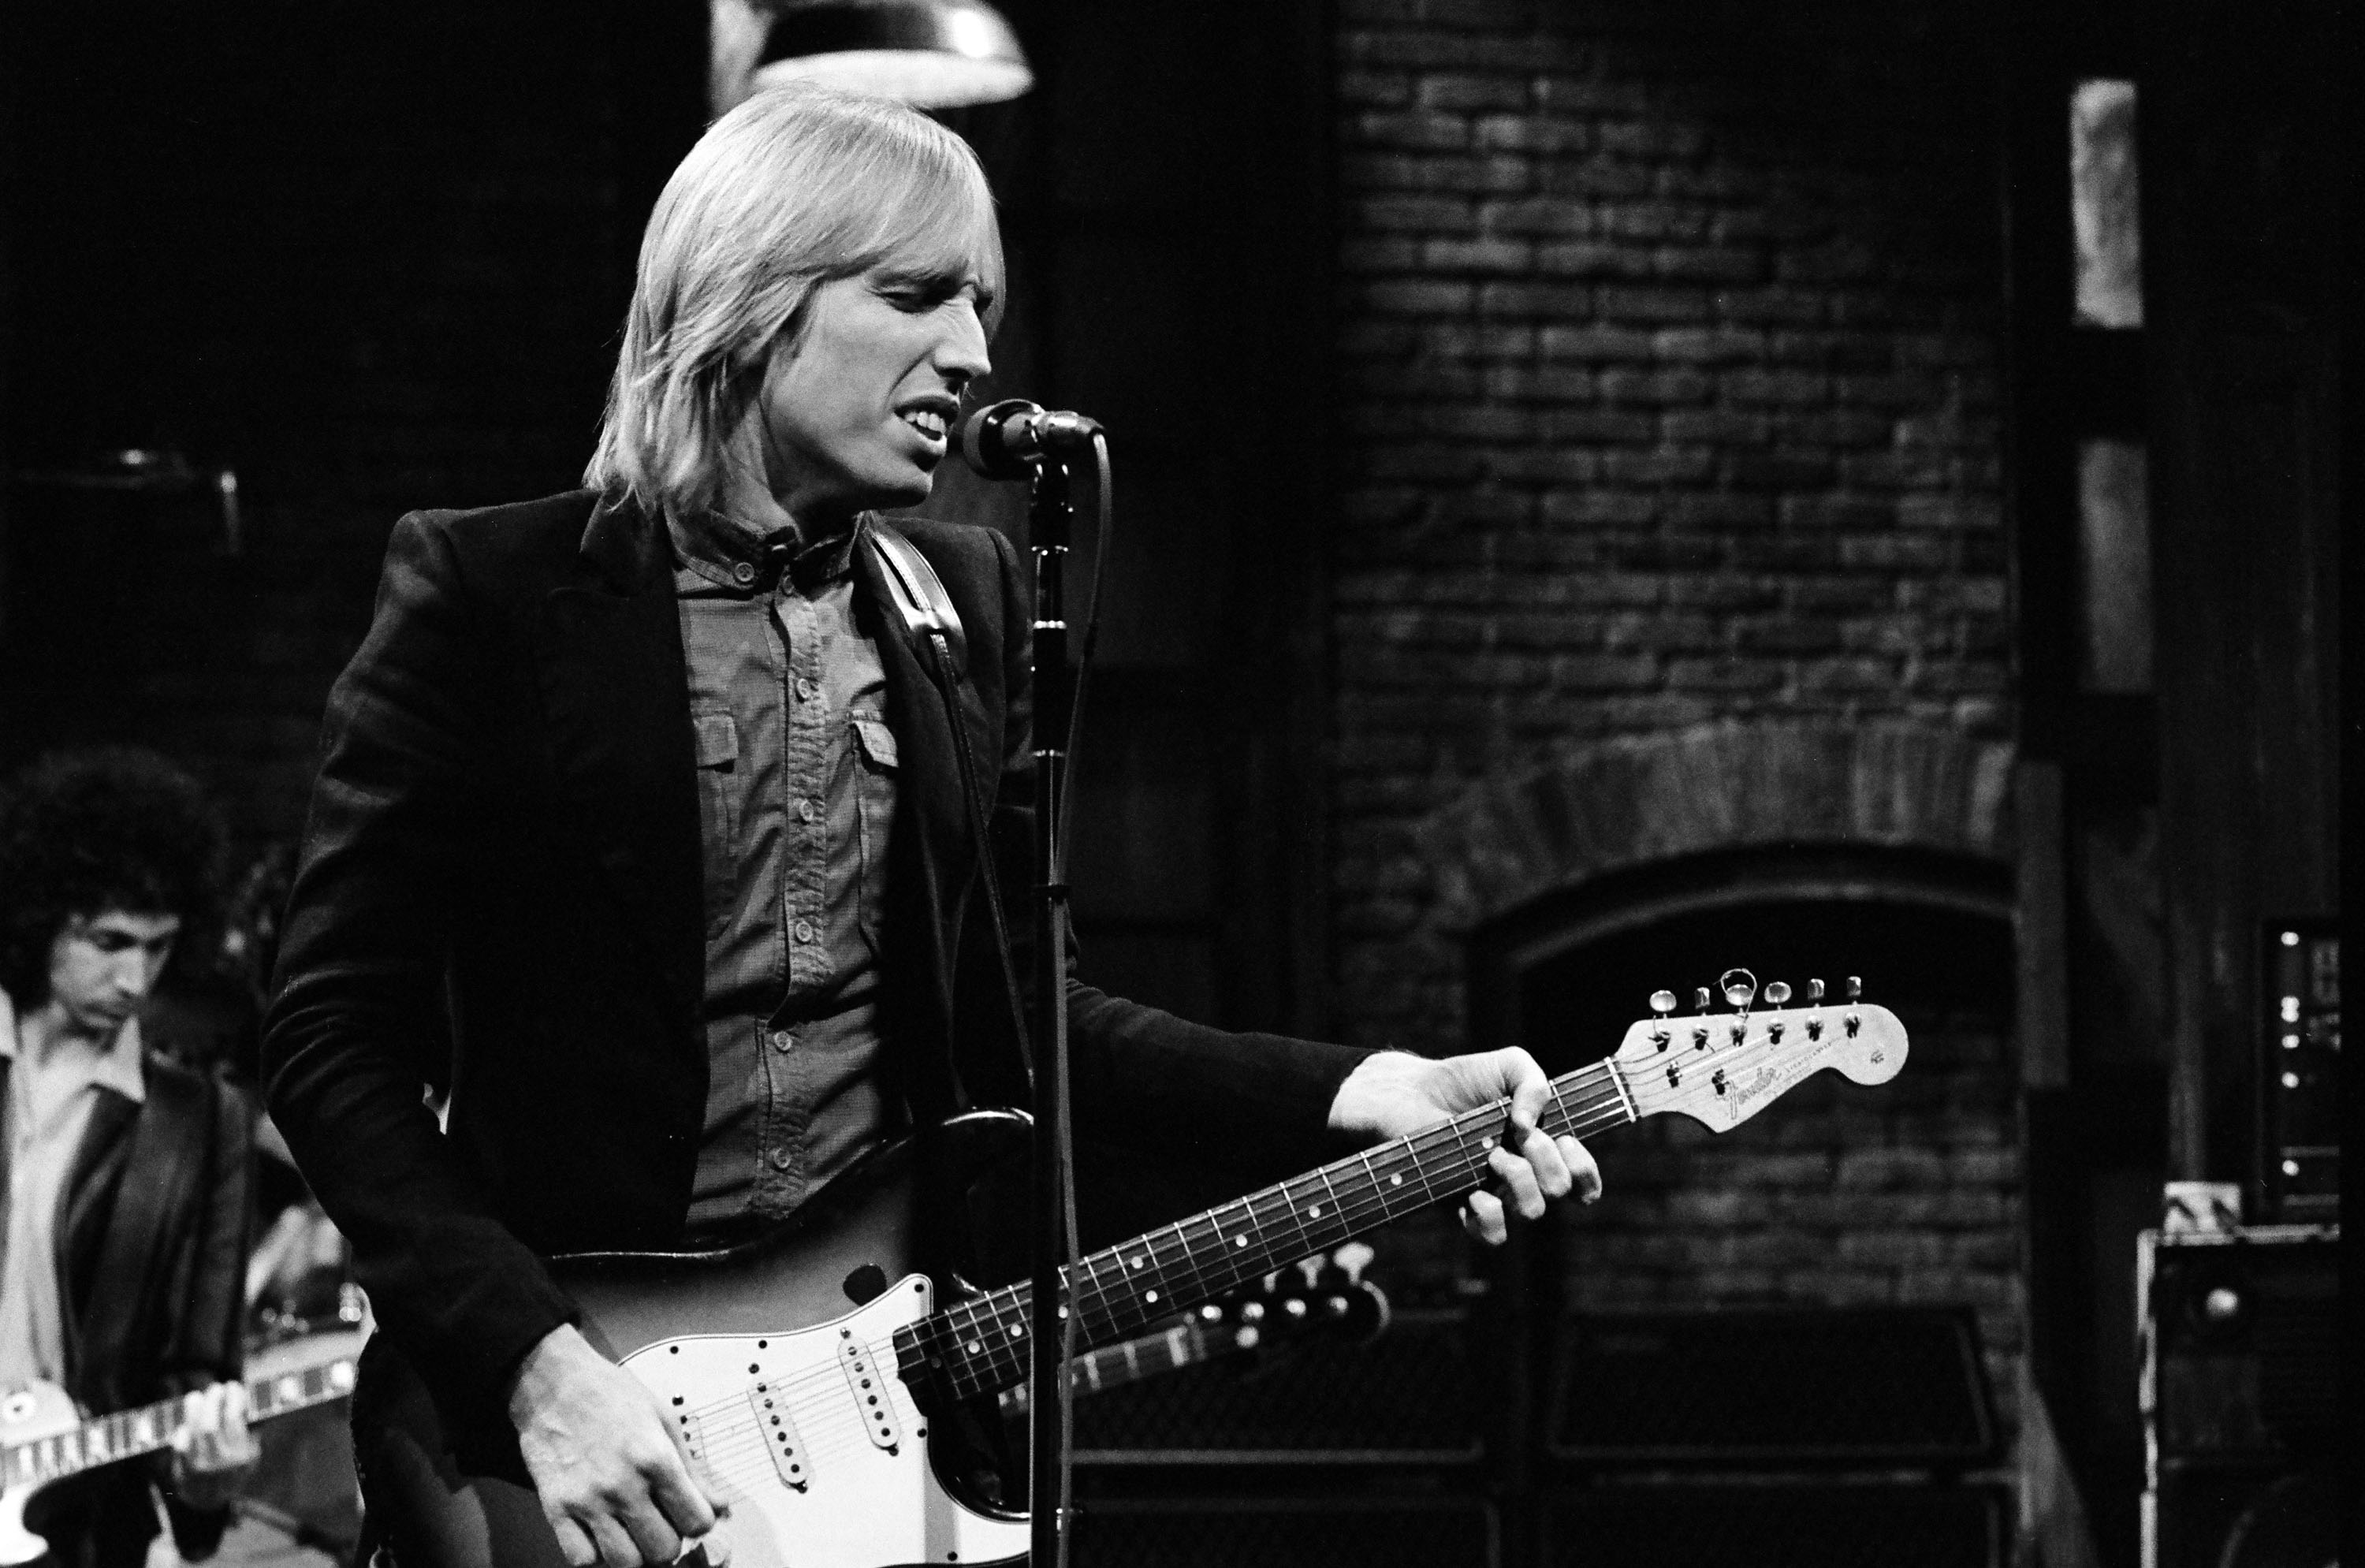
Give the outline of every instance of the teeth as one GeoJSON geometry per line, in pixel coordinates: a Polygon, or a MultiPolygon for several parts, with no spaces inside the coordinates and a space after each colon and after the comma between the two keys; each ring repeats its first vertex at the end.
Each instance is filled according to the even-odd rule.
{"type": "Polygon", "coordinates": [[[947,430],[947,422],[941,415],[930,410],[914,409],[902,412],[901,417],[909,424],[932,439],[943,439],[947,430]]]}

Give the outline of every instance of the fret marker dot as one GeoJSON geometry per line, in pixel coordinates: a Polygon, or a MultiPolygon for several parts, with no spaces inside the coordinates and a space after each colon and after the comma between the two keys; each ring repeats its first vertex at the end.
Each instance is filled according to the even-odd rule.
{"type": "Polygon", "coordinates": [[[1236,1247],[1241,1249],[1247,1248],[1249,1244],[1249,1238],[1243,1235],[1237,1238],[1235,1243],[1236,1247]]]}
{"type": "Polygon", "coordinates": [[[1306,1212],[1309,1218],[1319,1218],[1321,1212],[1320,1205],[1311,1205],[1306,1212]]]}
{"type": "Polygon", "coordinates": [[[1159,1292],[1153,1289],[1146,1292],[1145,1296],[1146,1301],[1153,1304],[1159,1300],[1159,1292]]]}
{"type": "Polygon", "coordinates": [[[1391,1186],[1400,1187],[1403,1183],[1404,1178],[1400,1173],[1391,1176],[1390,1182],[1391,1186]]]}

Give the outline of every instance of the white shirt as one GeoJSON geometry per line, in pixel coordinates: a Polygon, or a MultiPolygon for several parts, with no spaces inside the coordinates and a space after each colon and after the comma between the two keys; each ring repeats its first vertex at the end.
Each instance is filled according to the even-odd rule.
{"type": "Polygon", "coordinates": [[[63,1307],[57,1266],[57,1234],[64,1187],[102,1088],[144,1103],[139,1020],[130,1018],[102,1046],[73,1037],[57,1042],[39,1059],[21,1050],[14,1009],[5,992],[0,992],[0,1057],[10,1059],[6,1092],[0,1100],[0,1179],[6,1188],[6,1246],[0,1249],[0,1388],[17,1387],[35,1379],[62,1383],[65,1375],[63,1307]]]}

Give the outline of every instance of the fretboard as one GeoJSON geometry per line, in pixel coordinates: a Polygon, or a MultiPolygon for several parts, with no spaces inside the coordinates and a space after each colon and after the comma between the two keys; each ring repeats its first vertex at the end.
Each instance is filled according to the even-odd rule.
{"type": "MultiPolygon", "coordinates": [[[[1230,1324],[1215,1330],[1194,1322],[1178,1322],[1166,1332],[1135,1338],[1078,1356],[1071,1364],[1073,1381],[1078,1394],[1114,1388],[1206,1361],[1239,1349],[1239,1328],[1230,1324]]],[[[1031,1406],[1031,1388],[1023,1381],[1000,1392],[1000,1401],[1004,1411],[1023,1415],[1031,1406]]]]}
{"type": "MultiPolygon", "coordinates": [[[[55,1481],[94,1468],[172,1447],[184,1420],[183,1400],[174,1398],[89,1419],[74,1428],[0,1447],[0,1483],[10,1488],[55,1481]]],[[[249,1425],[346,1396],[353,1387],[354,1361],[350,1353],[246,1383],[249,1425]]]]}
{"type": "MultiPolygon", "coordinates": [[[[1429,1205],[1460,1197],[1484,1182],[1488,1156],[1507,1127],[1507,1102],[1499,1101],[1409,1136],[1363,1151],[1081,1260],[1065,1277],[1067,1310],[1076,1312],[1079,1344],[1099,1346],[1133,1335],[1162,1318],[1429,1205]]],[[[934,1384],[957,1400],[985,1395],[1023,1382],[1027,1376],[1031,1286],[1019,1283],[959,1303],[897,1334],[898,1361],[908,1383],[934,1384]]],[[[1547,1134],[1581,1136],[1635,1118],[1634,1106],[1612,1062],[1604,1060],[1555,1079],[1540,1126],[1547,1134]]]]}

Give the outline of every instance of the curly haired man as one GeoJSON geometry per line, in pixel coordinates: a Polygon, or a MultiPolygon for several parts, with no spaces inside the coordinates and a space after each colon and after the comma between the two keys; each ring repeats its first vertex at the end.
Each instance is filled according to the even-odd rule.
{"type": "Polygon", "coordinates": [[[113,748],[50,756],[0,790],[0,1388],[60,1387],[86,1416],[184,1395],[185,1415],[174,1448],[161,1462],[106,1464],[35,1495],[26,1522],[50,1544],[45,1562],[104,1568],[140,1564],[158,1529],[151,1485],[160,1486],[182,1555],[209,1555],[226,1525],[230,1491],[253,1456],[238,1378],[252,1113],[237,1090],[145,1048],[137,1013],[185,930],[211,911],[224,833],[194,780],[153,752],[113,748]]]}

